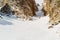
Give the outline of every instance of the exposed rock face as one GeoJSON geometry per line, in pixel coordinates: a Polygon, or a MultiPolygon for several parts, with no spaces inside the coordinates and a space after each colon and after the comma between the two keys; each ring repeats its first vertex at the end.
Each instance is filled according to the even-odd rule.
{"type": "Polygon", "coordinates": [[[8,4],[11,8],[12,11],[14,11],[16,16],[19,17],[23,16],[25,18],[26,17],[35,16],[36,14],[35,13],[38,9],[38,7],[36,5],[35,0],[4,0],[3,4],[4,2],[4,6],[7,2],[8,4]]]}
{"type": "Polygon", "coordinates": [[[3,0],[0,0],[0,7],[3,6],[3,0]]]}
{"type": "Polygon", "coordinates": [[[44,4],[43,5],[43,10],[45,13],[43,14],[48,15],[49,15],[50,19],[50,21],[49,22],[53,25],[57,25],[60,21],[60,0],[45,0],[44,4]]]}
{"type": "Polygon", "coordinates": [[[8,1],[9,0],[0,0],[0,7],[4,6],[8,1]]]}
{"type": "Polygon", "coordinates": [[[44,0],[42,11],[43,9],[44,13],[45,16],[49,14],[51,10],[51,0],[44,0]]]}
{"type": "Polygon", "coordinates": [[[10,6],[8,4],[4,4],[6,5],[2,7],[1,10],[2,13],[0,14],[2,15],[6,14],[7,16],[11,15],[12,11],[10,6]]]}

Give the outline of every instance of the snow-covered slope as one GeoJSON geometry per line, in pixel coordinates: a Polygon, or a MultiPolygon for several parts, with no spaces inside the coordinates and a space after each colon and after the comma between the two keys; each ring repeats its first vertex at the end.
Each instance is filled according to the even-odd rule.
{"type": "MultiPolygon", "coordinates": [[[[59,25],[58,25],[51,29],[48,29],[48,27],[49,23],[48,25],[49,18],[46,16],[47,17],[43,16],[43,12],[41,10],[41,6],[39,8],[39,12],[35,13],[37,14],[37,17],[33,17],[34,20],[32,21],[25,21],[18,19],[17,20],[14,16],[10,17],[3,17],[3,19],[0,19],[0,40],[60,40],[59,34],[58,36],[60,30],[58,29],[60,28],[59,25]]],[[[36,2],[40,4],[40,5],[42,5],[41,2],[42,4],[43,0],[36,0],[36,2]]]]}

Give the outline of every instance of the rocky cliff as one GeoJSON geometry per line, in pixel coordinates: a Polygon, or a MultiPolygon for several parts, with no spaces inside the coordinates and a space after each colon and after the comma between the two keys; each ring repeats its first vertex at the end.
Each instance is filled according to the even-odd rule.
{"type": "Polygon", "coordinates": [[[60,21],[60,0],[44,0],[43,6],[42,10],[43,8],[44,14],[45,15],[49,15],[50,19],[50,21],[49,22],[53,25],[57,25],[60,21]]]}

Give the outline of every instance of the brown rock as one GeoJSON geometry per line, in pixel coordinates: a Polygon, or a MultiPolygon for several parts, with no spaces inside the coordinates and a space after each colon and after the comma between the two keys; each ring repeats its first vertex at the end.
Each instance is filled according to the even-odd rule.
{"type": "Polygon", "coordinates": [[[35,0],[5,0],[3,2],[4,6],[7,2],[11,8],[12,11],[14,12],[17,17],[21,17],[22,16],[24,17],[25,16],[25,17],[35,16],[36,15],[35,13],[38,9],[37,5],[36,5],[35,0]],[[24,16],[23,15],[24,15],[24,16]]]}
{"type": "Polygon", "coordinates": [[[45,15],[49,15],[50,19],[49,23],[54,24],[58,23],[60,20],[60,0],[45,0],[44,4],[43,2],[44,6],[43,4],[43,10],[45,15]]]}

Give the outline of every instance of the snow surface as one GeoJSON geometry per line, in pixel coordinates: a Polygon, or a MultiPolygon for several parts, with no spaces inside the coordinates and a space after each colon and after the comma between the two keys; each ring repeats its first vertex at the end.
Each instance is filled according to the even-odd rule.
{"type": "Polygon", "coordinates": [[[0,19],[0,40],[60,40],[60,24],[56,26],[53,27],[55,28],[48,29],[48,27],[49,23],[48,25],[49,17],[45,16],[43,16],[43,12],[41,11],[43,0],[36,0],[36,2],[40,4],[39,10],[40,11],[36,13],[37,15],[37,17],[33,17],[34,20],[32,21],[27,21],[29,20],[25,21],[21,20],[14,17],[15,16],[9,17],[3,17],[3,19],[0,19]]]}

